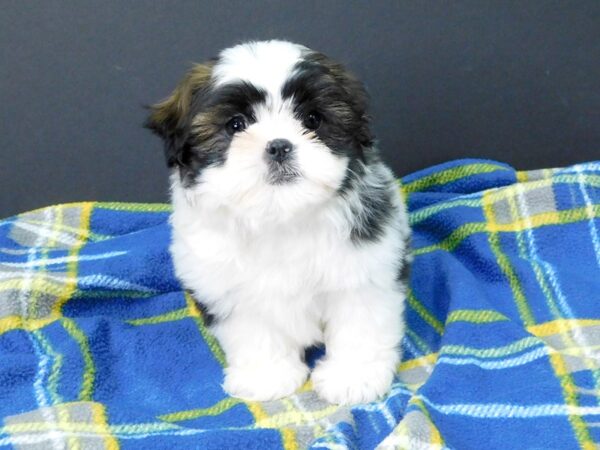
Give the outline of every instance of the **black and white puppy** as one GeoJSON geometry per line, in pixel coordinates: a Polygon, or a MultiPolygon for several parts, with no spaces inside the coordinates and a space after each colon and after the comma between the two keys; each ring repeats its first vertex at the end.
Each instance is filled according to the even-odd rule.
{"type": "Polygon", "coordinates": [[[403,312],[406,289],[402,275],[410,263],[407,246],[410,234],[404,202],[393,174],[379,159],[370,130],[366,94],[362,84],[341,65],[305,47],[283,41],[248,42],[226,50],[209,63],[194,66],[168,99],[152,107],[148,126],[164,139],[167,161],[171,170],[173,239],[171,249],[176,275],[200,302],[212,319],[211,329],[228,357],[223,388],[233,396],[251,400],[272,400],[291,394],[305,382],[309,371],[303,359],[305,347],[325,342],[327,353],[312,372],[312,384],[321,397],[333,403],[355,403],[375,400],[389,389],[399,360],[399,344],[403,334],[403,312]]]}

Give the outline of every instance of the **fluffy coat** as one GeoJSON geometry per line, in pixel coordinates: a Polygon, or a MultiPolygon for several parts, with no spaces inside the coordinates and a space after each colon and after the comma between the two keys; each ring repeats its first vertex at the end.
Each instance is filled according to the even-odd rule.
{"type": "Polygon", "coordinates": [[[245,43],[224,51],[212,62],[195,66],[168,99],[154,106],[147,125],[164,139],[167,162],[171,169],[173,243],[171,248],[176,274],[186,288],[190,289],[212,320],[211,328],[228,356],[224,387],[230,395],[252,400],[271,400],[291,394],[307,379],[309,371],[303,360],[304,348],[325,342],[326,352],[311,374],[313,385],[322,398],[335,403],[355,403],[375,400],[389,389],[399,358],[399,343],[403,334],[403,310],[406,288],[403,278],[410,261],[408,245],[410,235],[404,203],[392,172],[379,160],[369,127],[368,100],[362,84],[341,66],[323,55],[296,44],[280,41],[245,43]],[[287,144],[276,150],[274,142],[287,144]]]}

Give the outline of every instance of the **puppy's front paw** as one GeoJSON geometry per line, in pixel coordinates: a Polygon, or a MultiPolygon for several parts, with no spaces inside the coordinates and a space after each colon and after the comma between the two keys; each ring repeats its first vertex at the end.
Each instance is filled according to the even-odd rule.
{"type": "Polygon", "coordinates": [[[299,361],[288,359],[280,359],[267,362],[263,361],[252,364],[228,366],[225,370],[225,379],[223,387],[229,395],[251,401],[266,401],[279,399],[292,394],[305,382],[308,372],[307,366],[299,361]]]}
{"type": "Polygon", "coordinates": [[[366,362],[358,361],[337,360],[333,358],[321,361],[314,370],[311,377],[314,388],[321,397],[330,403],[343,404],[351,404],[371,402],[384,395],[389,389],[392,382],[395,368],[395,361],[377,360],[366,362]]]}

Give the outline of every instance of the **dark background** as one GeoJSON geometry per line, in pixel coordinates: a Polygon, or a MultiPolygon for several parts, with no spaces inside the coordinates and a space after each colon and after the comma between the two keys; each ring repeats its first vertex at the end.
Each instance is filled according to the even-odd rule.
{"type": "Polygon", "coordinates": [[[521,169],[551,167],[600,158],[600,1],[391,1],[173,1],[4,1],[0,10],[0,217],[53,203],[86,200],[163,201],[167,200],[167,176],[159,140],[141,127],[146,114],[142,106],[165,97],[192,62],[208,59],[221,49],[246,39],[285,38],[313,47],[345,63],[366,82],[371,94],[375,129],[385,158],[400,175],[446,160],[465,157],[482,157],[505,161],[521,169]]]}

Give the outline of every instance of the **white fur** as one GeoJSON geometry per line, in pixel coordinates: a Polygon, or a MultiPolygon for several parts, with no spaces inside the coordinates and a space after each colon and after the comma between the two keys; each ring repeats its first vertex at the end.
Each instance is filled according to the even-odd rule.
{"type": "Polygon", "coordinates": [[[292,71],[294,64],[298,62],[306,48],[290,42],[272,40],[270,41],[250,42],[224,50],[220,55],[220,61],[213,71],[213,78],[217,85],[239,80],[244,80],[277,96],[292,71]]]}
{"type": "Polygon", "coordinates": [[[190,197],[202,197],[204,201],[214,201],[233,210],[249,226],[262,227],[265,220],[285,221],[296,218],[296,214],[309,205],[322,203],[323,199],[334,197],[345,174],[347,163],[345,158],[336,157],[321,143],[312,139],[312,134],[304,134],[301,125],[293,115],[291,103],[271,97],[269,104],[278,103],[279,107],[261,106],[255,112],[257,121],[249,126],[246,131],[235,135],[230,145],[226,162],[223,166],[210,168],[202,172],[200,183],[196,186],[187,190],[190,197]],[[268,173],[264,153],[267,143],[276,138],[286,138],[295,146],[297,164],[302,176],[297,182],[279,185],[267,184],[266,179],[268,173]]]}
{"type": "MultiPolygon", "coordinates": [[[[225,350],[228,363],[224,387],[231,395],[253,400],[269,400],[292,394],[305,380],[309,372],[301,358],[304,347],[325,341],[327,353],[312,375],[315,388],[324,399],[337,403],[354,403],[374,400],[389,388],[399,357],[398,345],[403,333],[402,320],[404,293],[395,280],[405,251],[403,238],[408,232],[405,209],[399,193],[395,190],[397,212],[379,241],[356,244],[350,240],[350,219],[357,209],[358,198],[342,199],[337,193],[346,172],[348,159],[333,155],[322,143],[304,134],[300,123],[294,117],[290,106],[279,97],[280,88],[300,56],[302,47],[287,43],[271,42],[236,47],[223,52],[224,62],[214,68],[215,78],[222,82],[243,78],[271,92],[266,106],[255,111],[257,121],[233,139],[224,165],[203,170],[197,185],[183,188],[176,172],[171,178],[173,207],[173,240],[171,249],[177,275],[219,319],[212,330],[225,350]],[[294,183],[274,185],[266,183],[267,168],[263,154],[266,143],[275,138],[287,138],[296,146],[301,177],[294,183]]],[[[380,167],[386,177],[392,177],[388,170],[380,167]]],[[[370,171],[365,177],[376,177],[370,171]]]]}

